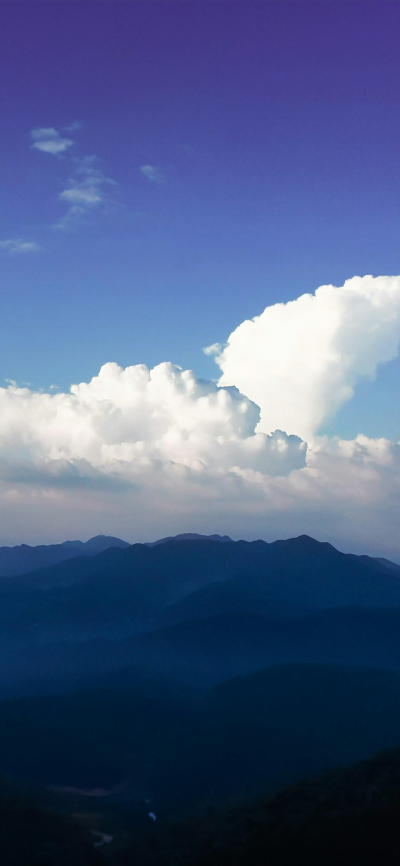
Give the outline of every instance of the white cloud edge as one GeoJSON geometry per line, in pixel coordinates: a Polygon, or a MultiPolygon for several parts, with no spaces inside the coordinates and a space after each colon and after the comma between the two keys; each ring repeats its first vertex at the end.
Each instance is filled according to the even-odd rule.
{"type": "Polygon", "coordinates": [[[317,434],[325,420],[335,414],[343,403],[351,399],[358,381],[363,378],[374,378],[379,365],[387,363],[398,355],[400,339],[400,276],[366,276],[346,280],[343,286],[325,285],[292,301],[268,306],[259,316],[241,323],[230,335],[225,345],[214,359],[221,370],[220,386],[235,384],[243,394],[260,406],[261,418],[258,429],[268,433],[278,426],[309,441],[317,434]]]}

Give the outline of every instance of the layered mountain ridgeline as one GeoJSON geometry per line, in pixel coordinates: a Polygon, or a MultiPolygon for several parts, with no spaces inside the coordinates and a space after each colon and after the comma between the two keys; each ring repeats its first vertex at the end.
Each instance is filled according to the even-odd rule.
{"type": "Polygon", "coordinates": [[[158,677],[145,679],[141,673],[133,671],[120,674],[111,687],[109,681],[85,681],[81,691],[65,695],[8,700],[0,703],[0,774],[21,785],[34,786],[42,798],[51,791],[59,808],[73,807],[73,812],[92,811],[98,807],[134,809],[147,800],[160,819],[209,803],[221,804],[266,790],[276,791],[279,787],[327,768],[369,757],[379,749],[400,745],[400,677],[392,672],[362,668],[315,665],[281,665],[229,681],[199,694],[158,677]]]}
{"type": "Polygon", "coordinates": [[[210,806],[208,816],[169,826],[155,826],[146,832],[138,833],[129,847],[112,861],[117,866],[220,866],[319,866],[381,866],[397,866],[400,859],[400,749],[379,754],[370,760],[300,783],[281,792],[274,799],[262,798],[226,811],[217,811],[210,806]]]}
{"type": "Polygon", "coordinates": [[[93,557],[81,557],[10,580],[0,580],[0,624],[3,634],[31,637],[53,635],[70,638],[148,630],[162,624],[235,611],[245,611],[272,616],[294,616],[334,607],[355,606],[400,610],[400,571],[372,558],[343,554],[330,545],[302,537],[268,544],[262,541],[217,543],[207,540],[168,542],[151,547],[139,544],[123,549],[111,548],[93,557]]]}
{"type": "MultiPolygon", "coordinates": [[[[120,836],[119,847],[134,826],[138,841],[147,831],[150,811],[157,815],[156,827],[191,810],[213,808],[277,788],[328,768],[371,756],[378,749],[400,746],[400,569],[394,564],[367,557],[342,554],[329,545],[304,537],[280,542],[233,542],[223,537],[163,539],[155,545],[112,546],[95,555],[77,556],[44,569],[0,579],[0,773],[17,785],[28,786],[38,803],[52,807],[56,814],[80,814],[101,833],[120,836]]],[[[211,854],[225,858],[214,863],[234,863],[229,845],[226,852],[211,854]]],[[[53,863],[47,850],[38,864],[53,863]]]]}
{"type": "Polygon", "coordinates": [[[39,693],[59,693],[76,688],[76,683],[84,677],[121,675],[124,670],[133,666],[149,674],[161,674],[175,681],[203,689],[238,675],[243,675],[278,663],[322,663],[370,666],[400,672],[400,610],[385,611],[357,608],[340,608],[292,619],[270,619],[245,613],[236,613],[176,624],[170,627],[120,639],[101,638],[92,640],[49,642],[38,640],[34,643],[3,641],[3,651],[0,657],[0,698],[39,693]]]}
{"type": "Polygon", "coordinates": [[[276,663],[298,661],[362,664],[397,670],[400,664],[400,577],[397,568],[368,557],[343,554],[328,545],[303,536],[297,539],[272,543],[199,540],[168,541],[152,547],[137,544],[124,549],[110,548],[95,556],[81,557],[21,576],[0,579],[0,697],[64,688],[66,680],[131,666],[163,673],[192,684],[205,686],[276,663]]]}
{"type": "MultiPolygon", "coordinates": [[[[80,556],[94,556],[111,548],[125,549],[131,545],[117,537],[102,535],[98,535],[85,542],[78,540],[68,541],[58,544],[32,546],[23,544],[12,547],[4,546],[0,548],[0,577],[20,576],[40,569],[49,567],[80,556]]],[[[153,547],[170,541],[207,540],[221,542],[233,542],[229,536],[221,536],[216,534],[209,536],[193,533],[185,533],[174,536],[170,536],[151,542],[147,542],[144,546],[153,547]]]]}
{"type": "Polygon", "coordinates": [[[0,546],[0,577],[8,577],[19,576],[43,568],[52,566],[79,556],[94,556],[112,547],[123,548],[129,547],[128,543],[112,536],[99,535],[84,542],[77,540],[64,542],[60,544],[31,546],[24,544],[12,547],[0,546]]]}

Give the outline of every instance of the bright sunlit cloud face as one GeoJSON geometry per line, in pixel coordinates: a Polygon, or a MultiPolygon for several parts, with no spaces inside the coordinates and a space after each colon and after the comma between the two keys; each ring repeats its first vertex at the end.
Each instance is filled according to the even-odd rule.
{"type": "Polygon", "coordinates": [[[313,294],[306,294],[291,302],[267,307],[261,315],[240,325],[229,337],[225,348],[209,347],[206,351],[216,354],[216,361],[222,371],[220,386],[233,384],[261,408],[260,430],[268,432],[279,426],[308,440],[317,433],[325,419],[335,413],[344,402],[352,398],[357,381],[362,377],[375,377],[377,366],[397,357],[400,338],[400,277],[378,277],[367,276],[348,279],[342,287],[322,286],[313,294]]]}

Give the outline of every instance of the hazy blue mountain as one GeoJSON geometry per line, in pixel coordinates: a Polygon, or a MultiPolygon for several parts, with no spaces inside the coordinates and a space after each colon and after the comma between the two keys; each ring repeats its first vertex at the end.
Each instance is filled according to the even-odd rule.
{"type": "Polygon", "coordinates": [[[221,536],[217,534],[209,535],[203,535],[195,533],[184,533],[174,536],[170,536],[151,542],[147,542],[145,546],[152,547],[171,541],[186,541],[203,540],[221,542],[232,542],[232,539],[228,535],[221,536]]]}
{"type": "Polygon", "coordinates": [[[324,611],[297,618],[266,618],[253,613],[237,612],[186,622],[123,641],[123,654],[138,663],[139,659],[150,668],[171,674],[190,682],[218,682],[225,678],[283,662],[324,662],[337,664],[366,665],[400,671],[400,611],[382,611],[357,608],[344,608],[324,611]]]}
{"type": "Polygon", "coordinates": [[[381,558],[377,557],[375,558],[378,563],[383,565],[393,570],[398,570],[396,571],[400,572],[400,564],[398,563],[393,562],[385,558],[381,558]]]}
{"type": "Polygon", "coordinates": [[[393,671],[400,671],[400,612],[357,609],[328,610],[294,619],[269,619],[249,613],[236,613],[176,624],[170,627],[117,640],[105,639],[30,643],[28,652],[25,643],[10,643],[0,656],[1,696],[57,691],[69,688],[76,680],[87,676],[106,675],[111,677],[113,672],[133,667],[164,676],[194,687],[204,687],[278,663],[313,662],[347,665],[366,665],[393,671]]]}
{"type": "Polygon", "coordinates": [[[129,547],[129,543],[110,536],[100,535],[90,539],[86,542],[77,541],[66,541],[61,544],[30,546],[24,544],[12,547],[0,547],[0,577],[10,577],[25,574],[40,569],[55,565],[78,556],[93,556],[110,548],[124,548],[129,547]]]}
{"type": "Polygon", "coordinates": [[[400,609],[400,577],[396,569],[391,569],[371,558],[342,554],[330,545],[303,536],[270,544],[260,541],[252,542],[172,541],[152,547],[138,544],[122,549],[111,548],[96,556],[84,556],[7,581],[0,581],[0,625],[3,634],[27,639],[86,638],[98,635],[122,635],[136,630],[148,630],[168,621],[169,612],[173,621],[210,613],[228,613],[237,607],[271,616],[313,612],[334,607],[352,606],[400,609]],[[186,598],[181,614],[171,607],[186,598]],[[192,598],[188,596],[209,585],[207,591],[192,598]]]}

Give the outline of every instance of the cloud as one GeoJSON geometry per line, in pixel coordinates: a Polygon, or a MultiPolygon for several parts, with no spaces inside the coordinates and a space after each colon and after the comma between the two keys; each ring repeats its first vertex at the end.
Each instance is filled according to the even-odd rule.
{"type": "Polygon", "coordinates": [[[122,477],[134,479],[152,466],[158,473],[162,465],[172,464],[200,473],[250,470],[273,475],[286,473],[305,464],[306,445],[299,438],[277,431],[271,436],[253,432],[260,416],[258,408],[233,388],[221,389],[211,382],[196,379],[193,373],[167,363],[149,370],[143,364],[123,369],[114,363],[107,363],[90,382],[72,386],[69,394],[42,394],[10,384],[8,388],[0,389],[0,454],[10,461],[10,449],[19,466],[21,462],[84,460],[101,471],[118,472],[122,477]]]}
{"type": "Polygon", "coordinates": [[[140,167],[140,171],[144,177],[145,177],[149,180],[154,183],[163,183],[165,180],[165,178],[161,171],[156,167],[151,165],[144,165],[140,167]]]}
{"type": "Polygon", "coordinates": [[[90,382],[72,386],[69,393],[45,394],[11,384],[0,390],[0,514],[7,539],[25,519],[33,538],[43,531],[38,516],[52,537],[94,534],[102,526],[129,539],[142,540],[180,530],[210,532],[218,528],[234,535],[271,539],[307,532],[347,549],[399,556],[397,523],[400,471],[400,447],[384,439],[373,440],[361,435],[351,441],[316,437],[309,448],[299,437],[276,430],[271,436],[255,432],[259,419],[259,409],[233,387],[219,388],[215,383],[197,379],[194,374],[166,362],[150,370],[142,364],[124,369],[108,362],[90,382]]]}
{"type": "Polygon", "coordinates": [[[220,355],[222,351],[223,347],[220,343],[215,343],[211,345],[203,348],[204,355],[205,354],[210,356],[215,355],[220,355]]]}
{"type": "Polygon", "coordinates": [[[397,357],[400,338],[400,277],[379,277],[366,276],[349,279],[340,288],[330,285],[322,286],[313,294],[304,294],[296,300],[267,307],[262,314],[239,325],[229,337],[226,346],[215,358],[222,372],[220,386],[234,385],[261,408],[261,420],[258,429],[268,433],[278,426],[290,433],[295,433],[308,441],[317,433],[325,419],[335,413],[343,403],[352,397],[356,383],[362,377],[374,378],[378,365],[397,357]]]}
{"type": "Polygon", "coordinates": [[[270,396],[263,403],[265,433],[260,428],[260,411],[249,395],[245,396],[233,385],[198,379],[193,372],[165,362],[149,370],[144,364],[123,368],[110,361],[91,381],[71,386],[69,393],[42,393],[11,383],[0,391],[0,521],[3,544],[94,535],[100,531],[142,541],[182,531],[213,532],[268,540],[307,533],[353,552],[368,552],[400,559],[398,528],[400,477],[400,445],[383,438],[371,439],[361,434],[351,441],[314,435],[320,418],[337,406],[359,375],[373,375],[377,364],[390,359],[396,350],[399,278],[351,279],[342,288],[324,287],[291,303],[270,308],[247,326],[255,326],[253,344],[245,328],[245,340],[236,341],[240,325],[218,357],[235,347],[238,376],[251,386],[253,374],[259,392],[270,396]],[[297,434],[300,429],[313,431],[308,442],[297,434]],[[24,539],[16,534],[21,526],[27,527],[24,539]]]}
{"type": "Polygon", "coordinates": [[[98,166],[98,159],[94,155],[81,158],[74,159],[75,167],[74,173],[69,178],[68,185],[59,195],[59,199],[69,205],[67,212],[56,224],[56,228],[67,228],[92,211],[100,206],[104,207],[112,201],[107,191],[111,186],[116,186],[116,182],[106,176],[98,166]]]}
{"type": "MultiPolygon", "coordinates": [[[[105,175],[99,166],[99,160],[94,154],[67,159],[67,164],[72,170],[64,188],[59,194],[59,201],[68,205],[68,209],[60,219],[54,224],[53,228],[68,229],[82,221],[92,212],[96,209],[104,211],[115,205],[109,193],[110,188],[117,185],[115,181],[105,175]]],[[[74,143],[72,139],[63,137],[59,131],[53,127],[33,129],[30,134],[33,141],[32,148],[56,155],[62,154],[70,149],[74,143]]],[[[80,121],[74,121],[69,126],[63,127],[65,131],[73,132],[81,127],[80,121]]]]}
{"type": "Polygon", "coordinates": [[[38,244],[34,242],[29,242],[18,239],[9,239],[7,240],[0,241],[0,250],[3,250],[7,252],[11,255],[20,254],[24,254],[32,252],[37,252],[40,248],[38,244]]]}
{"type": "Polygon", "coordinates": [[[83,459],[57,460],[42,460],[10,461],[0,459],[0,481],[31,486],[40,488],[85,489],[111,491],[122,491],[132,487],[122,476],[112,472],[105,473],[94,467],[87,461],[83,459]]]}
{"type": "Polygon", "coordinates": [[[39,128],[31,130],[31,137],[33,141],[32,148],[54,155],[57,155],[66,151],[75,144],[72,139],[62,137],[58,130],[52,127],[48,128],[39,128]]]}

